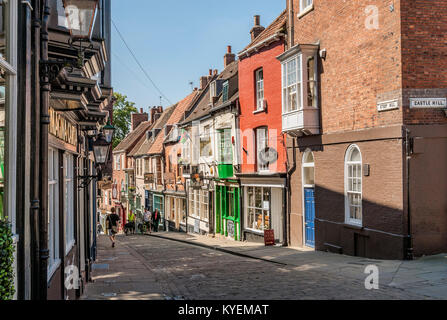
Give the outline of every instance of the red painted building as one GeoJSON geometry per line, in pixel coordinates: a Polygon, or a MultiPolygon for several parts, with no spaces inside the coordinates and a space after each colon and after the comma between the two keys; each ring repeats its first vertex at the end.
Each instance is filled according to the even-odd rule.
{"type": "Polygon", "coordinates": [[[243,189],[243,227],[245,240],[263,241],[264,230],[273,229],[275,233],[275,240],[279,243],[284,243],[286,226],[285,194],[287,169],[287,155],[285,147],[285,137],[282,133],[281,63],[276,58],[283,53],[285,48],[286,20],[288,20],[285,11],[265,30],[260,24],[260,17],[255,15],[255,24],[251,32],[252,41],[239,55],[239,88],[240,96],[239,139],[241,146],[241,171],[239,175],[243,189]]]}

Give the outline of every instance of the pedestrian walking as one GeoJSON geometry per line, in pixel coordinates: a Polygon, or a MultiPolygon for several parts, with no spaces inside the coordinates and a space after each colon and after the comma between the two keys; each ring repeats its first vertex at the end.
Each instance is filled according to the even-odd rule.
{"type": "Polygon", "coordinates": [[[143,216],[144,223],[146,226],[149,233],[150,235],[152,232],[152,214],[149,210],[145,209],[144,218],[143,216]]]}
{"type": "Polygon", "coordinates": [[[114,249],[115,245],[115,237],[118,232],[119,228],[120,221],[120,217],[116,214],[115,209],[116,208],[112,208],[110,213],[107,218],[107,221],[109,233],[109,237],[112,243],[112,246],[114,249]]]}
{"type": "Polygon", "coordinates": [[[160,218],[160,214],[158,209],[155,209],[153,216],[154,230],[154,232],[158,232],[160,218]]]}

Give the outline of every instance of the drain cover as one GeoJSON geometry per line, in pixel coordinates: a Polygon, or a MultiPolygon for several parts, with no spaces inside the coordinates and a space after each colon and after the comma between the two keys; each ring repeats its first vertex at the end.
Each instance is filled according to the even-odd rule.
{"type": "Polygon", "coordinates": [[[92,267],[93,270],[108,270],[109,268],[109,264],[93,264],[92,267]]]}
{"type": "Polygon", "coordinates": [[[117,293],[102,293],[102,296],[107,297],[116,297],[117,295],[117,293]]]}

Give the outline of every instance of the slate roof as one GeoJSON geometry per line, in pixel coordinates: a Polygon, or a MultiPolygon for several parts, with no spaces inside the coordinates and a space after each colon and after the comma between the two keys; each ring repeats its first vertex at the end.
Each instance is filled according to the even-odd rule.
{"type": "MultiPolygon", "coordinates": [[[[147,140],[146,135],[143,135],[138,145],[139,145],[138,149],[134,151],[132,156],[142,156],[147,155],[150,149],[153,144],[154,140],[150,139],[151,140],[147,140]]],[[[177,106],[177,104],[166,109],[162,114],[160,118],[159,118],[151,129],[163,129],[163,128],[171,116],[177,106]]]]}
{"type": "Polygon", "coordinates": [[[206,88],[205,87],[206,92],[197,103],[197,105],[192,113],[184,120],[182,124],[186,124],[191,122],[202,118],[210,114],[213,107],[222,104],[222,93],[220,93],[220,97],[214,106],[213,106],[210,102],[210,83],[216,80],[229,80],[233,78],[236,80],[230,82],[230,94],[229,100],[233,101],[237,98],[238,94],[238,85],[237,81],[238,69],[238,61],[234,61],[225,68],[216,78],[212,79],[206,88]]]}
{"type": "Polygon", "coordinates": [[[145,121],[147,122],[142,122],[136,129],[132,131],[120,142],[116,148],[114,148],[113,153],[128,152],[134,147],[134,142],[140,138],[150,127],[151,129],[152,123],[149,121],[145,121]]]}
{"type": "Polygon", "coordinates": [[[251,42],[241,53],[250,48],[260,43],[271,36],[282,30],[284,26],[287,21],[287,10],[284,10],[272,23],[251,42]]]}
{"type": "MultiPolygon", "coordinates": [[[[171,116],[165,125],[173,125],[177,124],[183,120],[184,115],[185,111],[189,108],[194,101],[197,96],[201,92],[195,91],[189,95],[178,103],[176,107],[171,116]]],[[[163,144],[165,137],[164,131],[162,131],[157,137],[155,141],[148,151],[149,155],[161,154],[163,151],[163,144]]]]}

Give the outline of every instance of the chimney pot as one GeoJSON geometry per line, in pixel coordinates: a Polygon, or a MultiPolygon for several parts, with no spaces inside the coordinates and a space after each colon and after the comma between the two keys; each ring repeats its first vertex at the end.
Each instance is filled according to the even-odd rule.
{"type": "Polygon", "coordinates": [[[232,48],[229,44],[229,46],[227,46],[227,53],[230,54],[232,53],[232,48]]]}
{"type": "Polygon", "coordinates": [[[254,25],[256,26],[260,26],[260,15],[255,15],[254,18],[254,25]]]}

